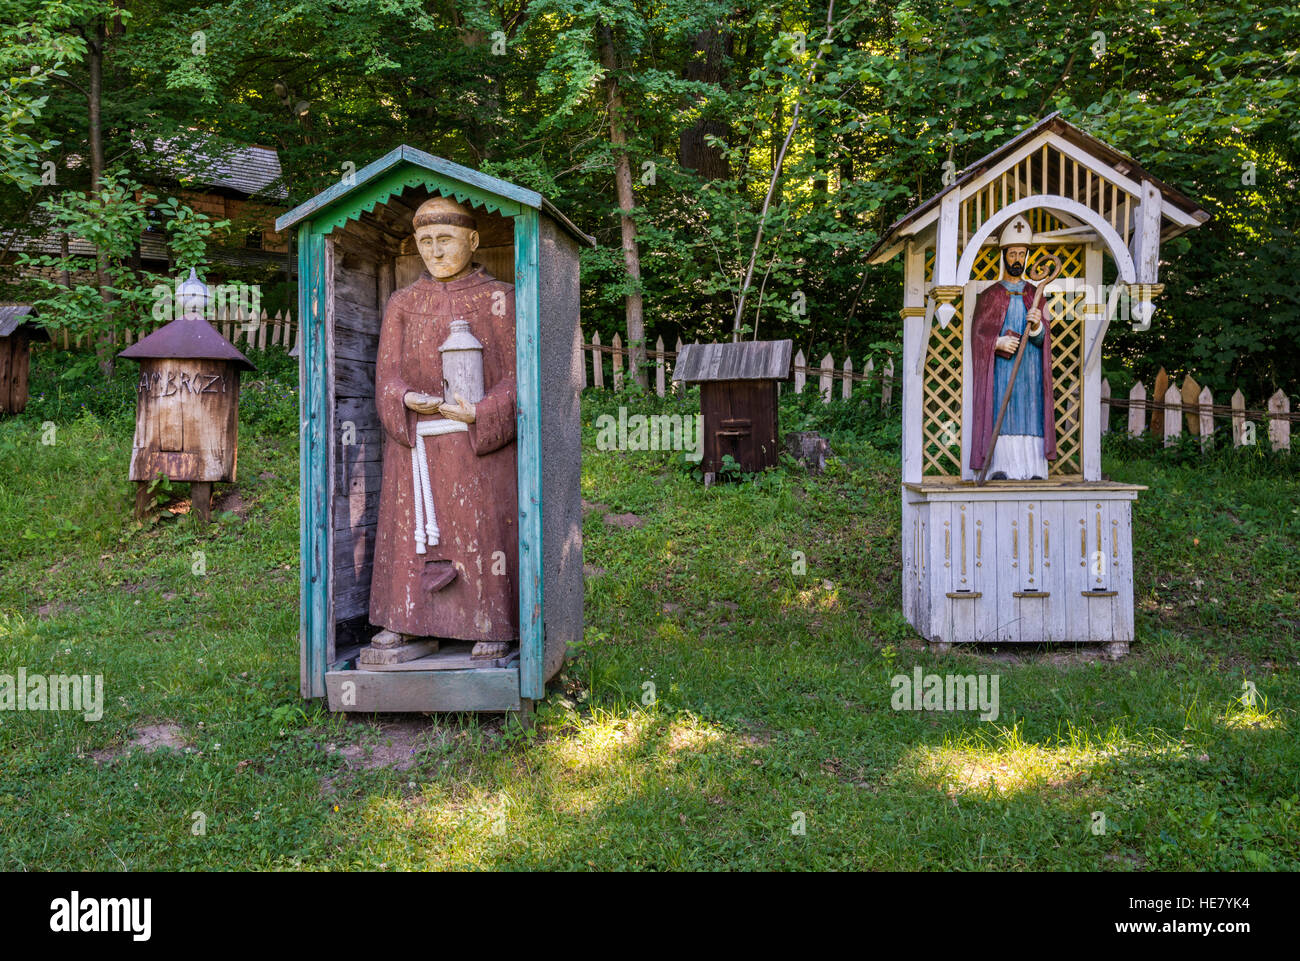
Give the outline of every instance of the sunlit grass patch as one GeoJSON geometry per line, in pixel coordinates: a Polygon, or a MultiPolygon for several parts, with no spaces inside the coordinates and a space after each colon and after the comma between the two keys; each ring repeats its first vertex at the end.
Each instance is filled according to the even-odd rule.
{"type": "Polygon", "coordinates": [[[1121,736],[1114,728],[1099,739],[1071,727],[1067,736],[1040,743],[1025,740],[1019,723],[1009,728],[996,728],[990,733],[982,729],[946,736],[938,746],[921,746],[906,754],[897,773],[914,772],[917,780],[952,797],[967,795],[986,799],[1044,792],[1068,795],[1100,790],[1093,782],[1096,775],[1115,762],[1160,756],[1186,758],[1186,748],[1174,742],[1139,742],[1121,736]]]}
{"type": "Polygon", "coordinates": [[[1283,729],[1287,727],[1280,711],[1267,709],[1267,696],[1260,694],[1244,694],[1239,698],[1218,718],[1224,727],[1235,730],[1272,730],[1283,729]]]}

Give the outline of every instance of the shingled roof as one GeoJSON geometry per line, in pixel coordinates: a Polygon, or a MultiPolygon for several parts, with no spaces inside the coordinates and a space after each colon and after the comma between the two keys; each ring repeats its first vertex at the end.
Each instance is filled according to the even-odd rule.
{"type": "Polygon", "coordinates": [[[49,340],[49,333],[45,328],[29,323],[38,315],[31,305],[0,305],[0,337],[9,337],[21,326],[27,326],[29,339],[45,341],[49,340]]]}
{"type": "Polygon", "coordinates": [[[791,339],[771,342],[753,342],[694,344],[684,346],[678,355],[672,380],[686,383],[731,380],[789,379],[793,345],[791,339]]]}
{"type": "Polygon", "coordinates": [[[205,136],[184,142],[178,138],[153,140],[152,149],[138,142],[140,150],[150,149],[144,163],[153,168],[158,175],[182,183],[228,190],[248,196],[271,200],[285,201],[288,196],[277,151],[273,149],[259,146],[244,146],[205,136]]]}

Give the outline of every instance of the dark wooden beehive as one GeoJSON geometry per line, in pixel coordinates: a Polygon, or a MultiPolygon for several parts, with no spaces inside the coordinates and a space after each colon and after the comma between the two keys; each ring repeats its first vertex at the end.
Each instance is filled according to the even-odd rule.
{"type": "Polygon", "coordinates": [[[30,358],[30,343],[38,341],[49,341],[49,334],[45,329],[30,323],[36,316],[34,309],[27,305],[2,305],[0,309],[0,414],[6,413],[17,414],[25,410],[28,400],[28,385],[30,358]]]}
{"type": "Polygon", "coordinates": [[[704,423],[704,439],[701,467],[708,480],[723,468],[724,457],[730,456],[748,473],[776,465],[780,454],[778,400],[778,382],[788,379],[791,371],[792,340],[769,342],[743,342],[685,346],[679,354],[673,376],[674,382],[701,383],[701,407],[704,423]]]}

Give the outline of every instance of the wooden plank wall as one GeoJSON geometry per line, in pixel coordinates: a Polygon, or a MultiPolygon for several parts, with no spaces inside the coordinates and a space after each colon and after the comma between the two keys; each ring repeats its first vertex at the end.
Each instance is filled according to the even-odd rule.
{"type": "Polygon", "coordinates": [[[366,259],[353,252],[341,253],[335,266],[334,339],[335,430],[333,438],[335,475],[332,479],[334,554],[334,617],[337,622],[367,613],[382,469],[382,434],[374,398],[375,366],[382,309],[394,287],[394,261],[366,259]]]}

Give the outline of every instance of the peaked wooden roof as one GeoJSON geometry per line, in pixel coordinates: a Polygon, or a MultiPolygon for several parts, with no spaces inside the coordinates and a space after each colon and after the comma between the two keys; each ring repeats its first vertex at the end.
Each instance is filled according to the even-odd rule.
{"type": "Polygon", "coordinates": [[[688,383],[729,380],[788,379],[791,371],[792,340],[782,340],[771,342],[753,342],[694,344],[684,346],[678,356],[672,380],[688,383]]]}
{"type": "Polygon", "coordinates": [[[8,337],[14,334],[19,327],[27,327],[27,337],[33,340],[48,341],[50,335],[45,328],[30,323],[38,314],[31,305],[0,305],[0,337],[8,337]]]}
{"type": "Polygon", "coordinates": [[[1067,121],[1056,110],[964,169],[954,182],[921,203],[889,227],[867,254],[868,262],[881,262],[890,258],[878,258],[879,253],[911,232],[907,228],[938,206],[946,195],[982,175],[1032,140],[1047,132],[1054,133],[1095,157],[1121,174],[1135,181],[1149,180],[1159,189],[1165,202],[1185,213],[1195,222],[1188,226],[1178,226],[1163,233],[1166,238],[1178,235],[1210,219],[1208,212],[1178,190],[1150,174],[1136,160],[1106,144],[1067,121]]]}
{"type": "Polygon", "coordinates": [[[403,164],[410,164],[524,206],[544,212],[584,246],[596,247],[595,239],[580,230],[548,200],[536,192],[430,154],[403,144],[356,172],[351,183],[340,181],[276,219],[276,231],[280,232],[337,205],[344,198],[366,186],[391,170],[403,164]]]}
{"type": "Polygon", "coordinates": [[[201,316],[184,316],[170,322],[119,353],[119,357],[136,360],[176,358],[224,360],[232,362],[242,370],[256,370],[255,366],[234,346],[201,316]]]}

